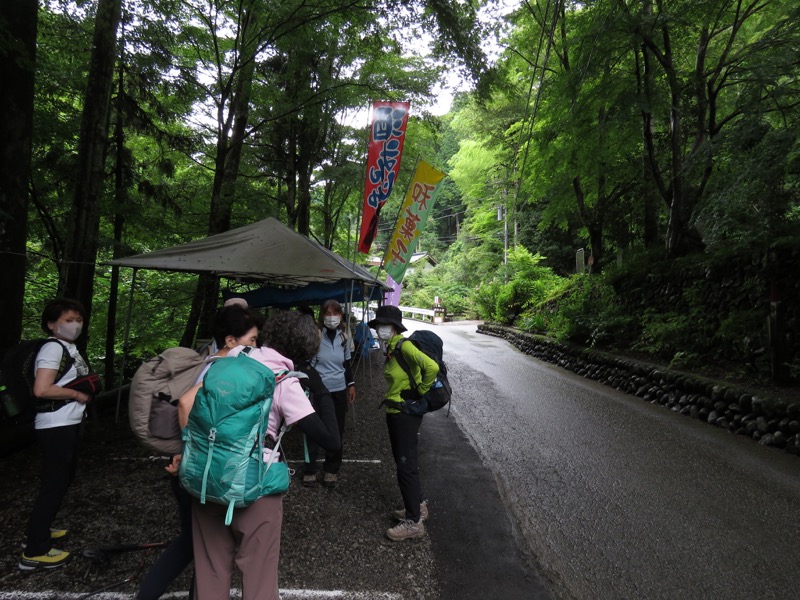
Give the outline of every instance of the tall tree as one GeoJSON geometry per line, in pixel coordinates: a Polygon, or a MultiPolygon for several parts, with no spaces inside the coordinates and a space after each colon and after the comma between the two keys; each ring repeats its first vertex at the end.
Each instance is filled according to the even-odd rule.
{"type": "Polygon", "coordinates": [[[109,141],[108,134],[110,108],[117,49],[117,30],[121,16],[121,0],[99,0],[95,22],[94,39],[78,147],[78,161],[72,207],[68,224],[65,263],[61,271],[60,291],[63,295],[75,298],[84,303],[90,319],[94,287],[95,265],[99,243],[100,215],[100,201],[105,181],[105,159],[109,141]]]}
{"type": "MultiPolygon", "coordinates": [[[[668,209],[667,252],[672,256],[678,256],[703,246],[702,233],[695,227],[696,209],[700,205],[715,168],[715,143],[724,129],[736,123],[757,104],[768,98],[775,111],[784,111],[786,96],[779,90],[786,84],[778,79],[764,79],[760,77],[761,66],[768,54],[776,47],[784,48],[784,74],[796,79],[796,59],[785,51],[796,46],[799,34],[792,15],[798,8],[782,0],[718,0],[706,3],[685,2],[681,0],[642,0],[640,7],[633,11],[628,3],[618,0],[623,9],[628,11],[630,27],[659,67],[669,98],[667,159],[661,161],[656,145],[648,146],[650,169],[668,209]]],[[[650,115],[644,112],[645,127],[649,126],[650,115]]]]}
{"type": "Polygon", "coordinates": [[[26,252],[29,190],[34,103],[34,83],[38,6],[37,0],[6,0],[0,4],[0,113],[3,117],[0,121],[0,290],[0,314],[3,314],[4,325],[0,330],[0,352],[17,342],[21,336],[26,266],[26,252]]]}

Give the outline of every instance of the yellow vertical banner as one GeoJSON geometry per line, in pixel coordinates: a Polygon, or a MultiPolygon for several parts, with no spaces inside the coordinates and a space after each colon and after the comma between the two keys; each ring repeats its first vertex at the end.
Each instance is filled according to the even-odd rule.
{"type": "Polygon", "coordinates": [[[409,263],[411,257],[416,248],[418,239],[424,229],[445,174],[420,159],[417,166],[397,219],[392,236],[383,259],[384,268],[394,281],[401,282],[409,263]]]}

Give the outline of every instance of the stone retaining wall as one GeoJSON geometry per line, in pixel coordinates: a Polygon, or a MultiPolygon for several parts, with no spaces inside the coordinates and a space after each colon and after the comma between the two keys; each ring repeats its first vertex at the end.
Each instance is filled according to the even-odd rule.
{"type": "MultiPolygon", "coordinates": [[[[682,334],[691,336],[693,340],[675,340],[681,349],[701,354],[716,362],[728,362],[757,369],[762,373],[770,373],[770,334],[767,322],[772,308],[771,302],[780,300],[782,316],[774,334],[781,338],[781,360],[800,366],[800,280],[796,268],[800,261],[800,244],[773,246],[765,251],[734,255],[711,262],[655,263],[649,271],[631,273],[614,281],[615,293],[623,314],[643,315],[650,311],[663,314],[693,315],[691,330],[682,334]]],[[[798,381],[800,373],[781,373],[782,379],[798,381]]],[[[673,358],[670,353],[663,357],[667,363],[673,358]]]]}
{"type": "Polygon", "coordinates": [[[778,448],[800,457],[800,403],[788,402],[763,395],[758,395],[736,386],[626,358],[558,342],[540,335],[532,334],[495,324],[480,324],[477,332],[503,338],[525,353],[544,361],[555,364],[583,376],[679,413],[751,438],[763,445],[778,448]]]}

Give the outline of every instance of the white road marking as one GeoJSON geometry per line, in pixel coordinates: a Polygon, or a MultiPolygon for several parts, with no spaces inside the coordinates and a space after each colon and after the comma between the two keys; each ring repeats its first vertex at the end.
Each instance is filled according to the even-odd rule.
{"type": "MultiPolygon", "coordinates": [[[[403,600],[403,595],[386,592],[361,592],[337,590],[283,589],[280,589],[281,600],[304,599],[316,599],[320,598],[331,599],[364,600],[403,600]]],[[[133,593],[112,592],[100,592],[89,596],[90,592],[69,592],[52,590],[39,592],[9,591],[0,591],[0,600],[50,600],[54,599],[63,600],[79,600],[87,596],[95,600],[131,600],[135,597],[133,593]]],[[[188,591],[165,593],[161,599],[182,599],[188,597],[188,591]]],[[[231,591],[231,598],[242,598],[242,591],[234,587],[231,591]]]]}
{"type": "MultiPolygon", "coordinates": [[[[169,460],[169,457],[163,456],[148,456],[146,457],[109,457],[108,460],[115,461],[143,461],[148,462],[161,461],[165,461],[169,460]]],[[[378,459],[344,459],[342,463],[367,464],[381,464],[382,461],[378,459]]],[[[288,463],[303,463],[303,460],[289,460],[288,463]]]]}

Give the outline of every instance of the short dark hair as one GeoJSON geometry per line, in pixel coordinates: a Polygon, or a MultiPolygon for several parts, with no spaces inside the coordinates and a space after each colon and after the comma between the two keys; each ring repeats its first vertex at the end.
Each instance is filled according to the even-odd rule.
{"type": "Polygon", "coordinates": [[[263,323],[263,318],[252,310],[245,308],[238,304],[234,304],[224,307],[218,310],[214,317],[212,325],[212,336],[219,347],[225,346],[225,337],[230,336],[239,338],[243,336],[254,327],[260,330],[263,323]]]}
{"type": "Polygon", "coordinates": [[[82,304],[77,300],[66,298],[55,298],[47,303],[43,310],[41,320],[41,328],[49,337],[52,333],[47,324],[57,321],[65,312],[72,311],[78,312],[83,319],[86,320],[86,312],[82,304]]]}
{"type": "Polygon", "coordinates": [[[320,343],[320,333],[312,317],[297,311],[278,311],[266,321],[263,331],[266,345],[292,361],[296,365],[303,363],[317,354],[320,343]]]}
{"type": "Polygon", "coordinates": [[[312,317],[313,320],[314,316],[314,312],[313,308],[306,303],[300,303],[294,309],[301,313],[312,317]]]}

